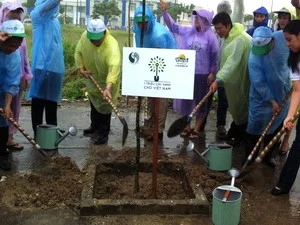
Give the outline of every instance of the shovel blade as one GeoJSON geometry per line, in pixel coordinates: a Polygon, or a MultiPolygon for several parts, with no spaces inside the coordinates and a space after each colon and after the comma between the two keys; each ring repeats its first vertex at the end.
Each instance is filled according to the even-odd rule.
{"type": "Polygon", "coordinates": [[[123,129],[122,140],[122,145],[123,147],[125,143],[128,135],[128,125],[125,119],[123,118],[122,117],[121,121],[123,125],[123,129]]]}
{"type": "Polygon", "coordinates": [[[190,121],[189,116],[186,116],[182,117],[173,122],[169,128],[167,134],[168,137],[174,137],[180,134],[186,127],[189,123],[190,121]]]}

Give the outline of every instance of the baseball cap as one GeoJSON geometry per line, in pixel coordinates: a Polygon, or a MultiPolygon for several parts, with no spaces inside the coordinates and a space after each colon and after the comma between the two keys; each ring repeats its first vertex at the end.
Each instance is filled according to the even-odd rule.
{"type": "Polygon", "coordinates": [[[262,26],[255,29],[252,40],[252,50],[253,54],[258,55],[263,55],[269,52],[271,48],[271,41],[273,37],[272,35],[272,31],[270,28],[262,26]]]}
{"type": "Polygon", "coordinates": [[[4,31],[8,33],[12,36],[19,37],[26,37],[24,26],[19,20],[6,20],[8,21],[4,21],[2,24],[1,30],[4,31]]]}
{"type": "Polygon", "coordinates": [[[104,20],[98,19],[93,19],[89,21],[87,25],[87,38],[91,40],[100,40],[104,35],[104,33],[106,29],[106,27],[103,21],[104,20]]]}
{"type": "MultiPolygon", "coordinates": [[[[143,22],[143,18],[142,14],[137,14],[134,19],[135,22],[143,22]]],[[[145,16],[144,19],[145,22],[149,21],[149,16],[145,16]]]]}

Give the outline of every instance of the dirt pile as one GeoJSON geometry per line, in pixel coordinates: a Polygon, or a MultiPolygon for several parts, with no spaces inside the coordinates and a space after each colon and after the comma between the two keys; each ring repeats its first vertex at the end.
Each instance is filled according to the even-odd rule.
{"type": "Polygon", "coordinates": [[[61,158],[54,158],[47,164],[43,170],[28,174],[8,176],[6,181],[0,183],[0,190],[2,201],[2,203],[9,207],[21,207],[28,208],[33,207],[44,208],[42,209],[57,207],[64,204],[72,207],[79,204],[80,197],[84,182],[84,173],[80,171],[74,162],[68,157],[63,157],[61,158]]]}

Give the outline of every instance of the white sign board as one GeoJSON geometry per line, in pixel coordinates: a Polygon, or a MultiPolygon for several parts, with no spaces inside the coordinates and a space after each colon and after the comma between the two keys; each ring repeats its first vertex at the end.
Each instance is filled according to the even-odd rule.
{"type": "Polygon", "coordinates": [[[123,50],[122,87],[122,95],[153,97],[167,98],[186,99],[193,99],[194,87],[195,59],[195,50],[167,49],[143,48],[134,48],[124,47],[123,50]]]}

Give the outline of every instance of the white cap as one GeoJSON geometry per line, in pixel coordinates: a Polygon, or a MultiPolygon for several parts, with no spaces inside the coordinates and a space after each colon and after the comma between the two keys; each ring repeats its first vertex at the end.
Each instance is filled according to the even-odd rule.
{"type": "Polygon", "coordinates": [[[106,29],[106,27],[103,21],[104,20],[98,19],[93,19],[89,21],[87,25],[87,38],[91,40],[100,40],[103,36],[106,29]]]}
{"type": "Polygon", "coordinates": [[[1,30],[4,31],[8,33],[12,36],[21,37],[26,37],[24,26],[21,21],[17,20],[6,20],[8,21],[4,21],[2,24],[1,30]]]}

